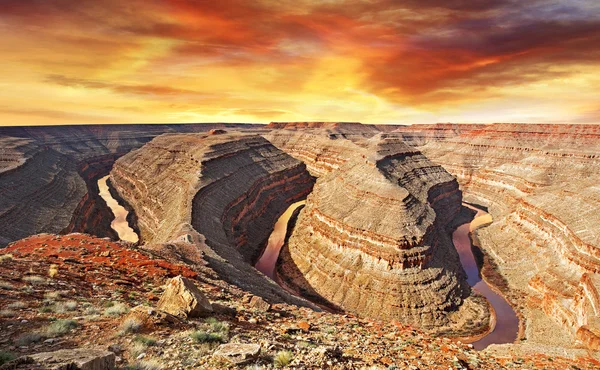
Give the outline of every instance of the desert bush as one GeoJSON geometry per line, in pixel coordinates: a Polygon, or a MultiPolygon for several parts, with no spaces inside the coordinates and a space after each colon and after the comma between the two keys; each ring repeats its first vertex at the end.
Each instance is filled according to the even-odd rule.
{"type": "Polygon", "coordinates": [[[129,307],[124,304],[120,303],[112,303],[114,304],[105,309],[104,314],[104,315],[109,316],[119,316],[128,312],[129,312],[129,307]]]}
{"type": "Polygon", "coordinates": [[[54,278],[58,273],[58,265],[54,264],[51,264],[49,270],[48,269],[48,274],[50,278],[54,278]]]}
{"type": "Polygon", "coordinates": [[[2,309],[4,310],[0,310],[0,317],[13,317],[17,315],[15,311],[8,309],[2,309]]]}
{"type": "Polygon", "coordinates": [[[48,325],[45,331],[46,334],[51,337],[60,336],[65,334],[69,332],[78,326],[77,322],[73,320],[63,319],[59,319],[48,325]]]}
{"type": "Polygon", "coordinates": [[[283,367],[288,366],[291,362],[293,358],[293,353],[290,351],[285,350],[277,353],[274,357],[273,362],[276,367],[283,367]]]}
{"type": "Polygon", "coordinates": [[[16,358],[16,356],[10,352],[0,351],[0,365],[4,365],[3,364],[12,360],[16,358]]]}
{"type": "Polygon", "coordinates": [[[36,332],[31,332],[29,333],[24,333],[18,336],[15,341],[15,345],[20,346],[27,346],[33,343],[39,342],[42,338],[43,338],[41,334],[36,332]]]}
{"type": "Polygon", "coordinates": [[[25,302],[21,301],[16,301],[12,303],[8,305],[7,304],[7,308],[12,309],[23,309],[27,307],[27,305],[25,302]]]}
{"type": "Polygon", "coordinates": [[[48,301],[53,301],[60,298],[61,297],[61,293],[58,291],[53,291],[49,292],[46,292],[44,295],[44,299],[48,301]]]}
{"type": "Polygon", "coordinates": [[[152,359],[149,360],[137,361],[137,362],[133,364],[126,367],[127,370],[163,370],[163,366],[159,361],[152,359]]]}
{"type": "Polygon", "coordinates": [[[138,356],[146,351],[148,346],[142,343],[133,343],[129,348],[129,353],[132,358],[137,358],[138,356]]]}
{"type": "Polygon", "coordinates": [[[156,339],[148,336],[138,335],[134,338],[134,342],[141,343],[147,346],[152,346],[156,344],[156,339]]]}
{"type": "Polygon", "coordinates": [[[9,282],[1,280],[0,281],[0,289],[10,290],[14,289],[14,285],[9,282]]]}
{"type": "Polygon", "coordinates": [[[68,311],[73,311],[77,309],[78,303],[75,301],[68,301],[64,303],[65,307],[68,311]]]}
{"type": "Polygon", "coordinates": [[[212,317],[206,319],[205,322],[210,325],[212,331],[221,333],[226,334],[228,334],[229,330],[229,324],[226,322],[222,322],[212,317]]]}
{"type": "Polygon", "coordinates": [[[200,343],[208,343],[225,342],[226,338],[224,334],[216,332],[209,332],[202,330],[198,330],[193,332],[189,335],[195,342],[200,343]]]}
{"type": "Polygon", "coordinates": [[[46,281],[46,279],[40,276],[34,275],[29,275],[31,276],[26,276],[22,278],[22,280],[31,284],[31,285],[35,285],[44,284],[46,281]]]}
{"type": "Polygon", "coordinates": [[[137,332],[142,328],[143,324],[139,319],[132,317],[131,317],[124,320],[121,325],[121,332],[122,334],[133,333],[137,332]]]}

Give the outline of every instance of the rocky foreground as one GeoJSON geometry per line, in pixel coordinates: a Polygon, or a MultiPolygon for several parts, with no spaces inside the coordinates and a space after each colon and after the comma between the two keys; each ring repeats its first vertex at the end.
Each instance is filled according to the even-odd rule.
{"type": "Polygon", "coordinates": [[[0,369],[39,369],[72,363],[70,369],[225,369],[229,368],[356,369],[590,369],[600,367],[600,363],[588,358],[569,359],[536,355],[515,358],[495,356],[486,352],[476,352],[468,345],[429,335],[419,330],[393,322],[386,323],[347,315],[322,312],[287,304],[271,304],[217,278],[217,274],[198,260],[193,264],[175,263],[131,246],[80,234],[58,236],[47,234],[28,238],[13,244],[0,252],[0,362],[15,357],[19,359],[3,364],[0,369]]]}

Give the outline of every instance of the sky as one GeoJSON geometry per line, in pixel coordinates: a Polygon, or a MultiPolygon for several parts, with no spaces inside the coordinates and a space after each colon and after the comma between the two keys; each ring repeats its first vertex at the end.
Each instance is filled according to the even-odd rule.
{"type": "Polygon", "coordinates": [[[365,0],[361,1],[307,0],[0,0],[0,125],[27,125],[93,123],[326,121],[355,121],[378,124],[408,124],[448,122],[600,123],[600,0],[365,0]]]}

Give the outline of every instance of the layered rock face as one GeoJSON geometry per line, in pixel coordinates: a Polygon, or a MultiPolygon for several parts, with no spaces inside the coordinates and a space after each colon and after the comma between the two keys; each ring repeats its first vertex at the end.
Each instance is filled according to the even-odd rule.
{"type": "MultiPolygon", "coordinates": [[[[102,173],[107,174],[113,164],[107,158],[115,159],[134,148],[138,148],[156,136],[166,132],[194,132],[226,127],[221,124],[203,124],[199,125],[122,125],[42,127],[0,127],[0,247],[27,236],[42,232],[88,232],[101,236],[115,237],[109,226],[112,215],[103,202],[97,202],[94,185],[102,173]]],[[[238,125],[251,129],[252,125],[238,125]]]]}
{"type": "Polygon", "coordinates": [[[582,345],[592,349],[599,349],[600,330],[598,304],[600,260],[600,215],[598,208],[600,197],[600,125],[523,125],[496,124],[492,125],[444,125],[403,127],[397,129],[396,134],[407,139],[427,156],[456,176],[463,190],[466,200],[488,206],[494,220],[494,224],[477,232],[484,250],[490,254],[512,290],[511,296],[525,317],[527,342],[551,346],[570,347],[582,345]]]}
{"type": "Polygon", "coordinates": [[[210,134],[166,134],[158,137],[138,150],[133,151],[117,160],[110,175],[110,181],[119,194],[135,211],[142,243],[151,244],[184,241],[203,245],[212,265],[224,278],[252,291],[265,288],[264,296],[279,300],[287,293],[251,267],[259,256],[278,217],[293,203],[306,197],[313,187],[313,180],[303,163],[287,155],[260,136],[237,133],[214,132],[210,134]]]}
{"type": "Polygon", "coordinates": [[[471,296],[446,227],[461,208],[461,195],[456,180],[441,167],[430,162],[422,153],[394,138],[368,127],[350,140],[344,127],[319,127],[301,131],[287,128],[265,135],[282,149],[304,161],[312,174],[319,176],[313,192],[307,199],[306,207],[300,214],[294,231],[282,253],[279,273],[286,283],[314,299],[330,302],[347,311],[370,317],[397,320],[437,331],[463,331],[472,333],[485,330],[488,323],[488,308],[481,298],[471,296]]]}

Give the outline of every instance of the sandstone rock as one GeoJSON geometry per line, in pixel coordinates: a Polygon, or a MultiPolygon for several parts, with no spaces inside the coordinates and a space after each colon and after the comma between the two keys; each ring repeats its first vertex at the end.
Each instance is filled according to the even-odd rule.
{"type": "Polygon", "coordinates": [[[575,347],[578,340],[592,350],[597,345],[591,333],[600,333],[598,292],[600,287],[600,214],[597,209],[600,162],[600,125],[526,125],[518,124],[462,125],[440,124],[397,128],[396,132],[434,161],[456,176],[464,192],[465,200],[488,207],[488,211],[494,219],[492,224],[475,232],[490,266],[495,265],[497,272],[490,268],[484,271],[514,304],[526,324],[527,343],[561,347],[575,347]],[[531,307],[525,310],[518,310],[519,305],[531,307]]]}
{"type": "Polygon", "coordinates": [[[176,134],[159,136],[143,147],[124,156],[117,160],[110,175],[111,182],[119,194],[135,211],[142,240],[150,244],[164,244],[184,234],[198,235],[197,242],[192,247],[203,250],[213,269],[223,278],[254,294],[259,295],[275,302],[285,300],[300,305],[308,305],[308,302],[292,297],[256,271],[250,264],[259,257],[273,225],[282,213],[293,203],[302,199],[311,191],[314,181],[306,169],[305,165],[277,148],[261,136],[231,132],[218,135],[194,134],[184,135],[176,134]]]}
{"type": "Polygon", "coordinates": [[[260,353],[261,347],[259,344],[228,343],[220,345],[214,353],[213,356],[217,358],[223,359],[237,365],[240,365],[251,361],[257,359],[260,353]]]}
{"type": "Polygon", "coordinates": [[[270,310],[271,306],[271,305],[262,298],[258,296],[253,296],[250,301],[249,303],[251,307],[256,309],[257,310],[265,312],[270,310]]]}
{"type": "Polygon", "coordinates": [[[468,299],[470,290],[464,278],[458,256],[445,229],[461,208],[461,193],[455,179],[441,167],[431,162],[421,153],[405,144],[398,138],[380,134],[369,138],[354,134],[353,141],[340,136],[331,137],[333,131],[314,130],[310,132],[287,132],[290,137],[286,140],[283,132],[272,132],[267,136],[283,149],[305,161],[313,174],[320,176],[301,213],[287,246],[281,251],[279,273],[286,283],[294,286],[306,296],[323,303],[331,302],[337,307],[365,316],[383,319],[393,319],[434,330],[460,326],[449,313],[459,310],[476,322],[482,332],[488,325],[488,307],[474,301],[470,306],[475,309],[462,310],[463,304],[468,299]]]}
{"type": "Polygon", "coordinates": [[[169,281],[165,290],[157,304],[157,308],[175,316],[184,317],[199,317],[210,313],[213,311],[210,303],[203,294],[192,281],[181,276],[177,276],[169,281]]]}
{"type": "Polygon", "coordinates": [[[15,361],[15,367],[5,367],[7,369],[32,369],[29,365],[36,364],[34,369],[61,370],[111,370],[115,369],[115,354],[111,352],[89,348],[79,348],[75,349],[68,349],[51,352],[37,353],[39,354],[25,356],[15,361]]]}

